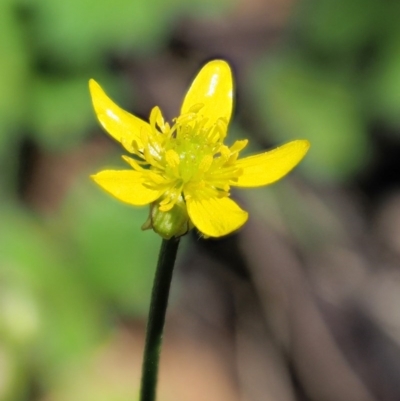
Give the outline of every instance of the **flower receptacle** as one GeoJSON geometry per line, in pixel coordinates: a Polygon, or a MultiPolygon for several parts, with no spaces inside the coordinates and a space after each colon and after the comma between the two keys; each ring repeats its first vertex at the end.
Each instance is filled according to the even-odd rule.
{"type": "Polygon", "coordinates": [[[190,221],[184,200],[177,201],[172,209],[167,211],[160,211],[158,202],[154,202],[150,207],[150,214],[148,219],[142,226],[142,230],[152,229],[164,239],[170,239],[173,237],[179,237],[185,235],[193,226],[190,221]]]}

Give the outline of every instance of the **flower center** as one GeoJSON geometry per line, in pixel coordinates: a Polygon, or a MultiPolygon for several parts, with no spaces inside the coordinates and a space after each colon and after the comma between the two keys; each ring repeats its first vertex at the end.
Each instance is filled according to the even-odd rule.
{"type": "Polygon", "coordinates": [[[195,105],[187,114],[179,116],[172,127],[165,122],[158,107],[153,109],[150,118],[151,132],[141,133],[142,148],[136,142],[132,146],[133,153],[142,160],[129,159],[128,161],[134,169],[143,172],[145,184],[151,188],[163,189],[164,193],[163,199],[160,203],[160,210],[169,210],[173,207],[177,200],[191,196],[217,197],[228,196],[231,182],[237,180],[241,173],[240,169],[234,166],[239,153],[247,144],[247,140],[237,142],[230,148],[223,144],[227,129],[227,123],[223,118],[219,119],[213,124],[209,124],[207,119],[198,114],[203,105],[195,105]]]}
{"type": "Polygon", "coordinates": [[[212,164],[217,145],[210,143],[203,137],[193,134],[192,137],[188,136],[179,136],[171,139],[167,146],[165,154],[165,160],[166,164],[165,173],[172,178],[181,179],[184,184],[194,181],[200,180],[205,172],[208,171],[212,164]]]}

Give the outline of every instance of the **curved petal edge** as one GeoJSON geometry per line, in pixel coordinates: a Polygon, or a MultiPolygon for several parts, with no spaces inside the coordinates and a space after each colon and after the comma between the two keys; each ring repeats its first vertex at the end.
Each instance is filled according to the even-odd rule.
{"type": "Polygon", "coordinates": [[[98,119],[102,126],[109,134],[111,136],[123,145],[128,151],[132,152],[132,145],[133,141],[136,141],[139,147],[142,147],[140,136],[143,131],[150,132],[151,128],[149,124],[121,108],[110,99],[98,83],[94,79],[89,79],[89,85],[93,106],[98,119]]]}
{"type": "Polygon", "coordinates": [[[223,119],[228,124],[231,117],[233,105],[233,82],[232,73],[229,64],[222,60],[215,60],[208,63],[203,67],[195,78],[188,91],[184,99],[181,109],[181,114],[189,113],[194,106],[202,105],[198,113],[207,118],[206,126],[210,126],[216,123],[219,119],[223,119]]]}
{"type": "Polygon", "coordinates": [[[212,237],[220,237],[228,234],[240,228],[248,219],[248,213],[240,208],[234,201],[226,197],[221,198],[198,199],[191,197],[186,200],[189,217],[198,230],[207,236],[212,237]]]}
{"type": "Polygon", "coordinates": [[[285,144],[273,150],[260,154],[239,159],[236,163],[236,166],[242,169],[242,175],[238,178],[237,182],[234,182],[230,185],[241,187],[256,187],[270,184],[280,179],[290,172],[305,156],[310,146],[309,140],[297,140],[285,144]]]}
{"type": "Polygon", "coordinates": [[[143,185],[143,179],[141,173],[131,170],[104,170],[90,177],[102,188],[114,197],[123,202],[136,206],[140,206],[148,204],[154,201],[160,197],[162,193],[162,191],[150,189],[143,185]]]}

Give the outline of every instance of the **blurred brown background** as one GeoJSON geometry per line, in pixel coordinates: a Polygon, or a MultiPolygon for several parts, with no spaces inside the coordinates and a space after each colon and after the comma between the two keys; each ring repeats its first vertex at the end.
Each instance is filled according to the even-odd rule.
{"type": "Polygon", "coordinates": [[[237,102],[229,139],[250,138],[250,153],[294,139],[309,139],[313,145],[305,160],[288,178],[272,186],[233,194],[252,217],[239,233],[219,240],[203,240],[194,232],[183,240],[175,273],[162,354],[159,401],[389,401],[400,400],[400,23],[400,2],[371,0],[72,0],[0,0],[0,401],[137,401],[145,322],[160,237],[140,230],[148,211],[122,205],[95,187],[88,177],[105,166],[121,166],[122,149],[101,131],[92,110],[86,81],[94,77],[121,106],[146,119],[152,107],[158,104],[169,118],[175,117],[189,82],[208,59],[223,58],[231,64],[236,78],[237,102]]]}

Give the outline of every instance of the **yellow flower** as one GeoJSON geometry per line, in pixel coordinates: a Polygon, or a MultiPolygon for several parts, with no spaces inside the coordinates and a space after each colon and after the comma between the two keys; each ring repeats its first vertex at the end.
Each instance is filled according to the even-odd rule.
{"type": "Polygon", "coordinates": [[[248,213],[240,208],[230,197],[230,187],[256,187],[270,184],[282,178],[300,162],[310,146],[307,140],[292,141],[271,151],[239,159],[239,153],[247,144],[248,140],[237,140],[231,147],[224,144],[233,104],[233,86],[231,70],[226,61],[214,60],[205,65],[194,80],[184,99],[179,117],[175,118],[172,125],[165,122],[159,107],[153,107],[148,123],[125,111],[115,104],[94,80],[90,80],[89,85],[95,112],[103,128],[133,156],[123,158],[131,168],[126,170],[104,170],[92,177],[97,184],[119,200],[136,206],[152,204],[153,216],[170,216],[165,220],[169,225],[178,220],[170,213],[178,211],[181,229],[172,227],[167,234],[159,233],[165,237],[182,234],[194,225],[204,236],[219,237],[230,233],[241,227],[248,218],[248,213]],[[182,231],[183,222],[186,228],[182,231]]]}

